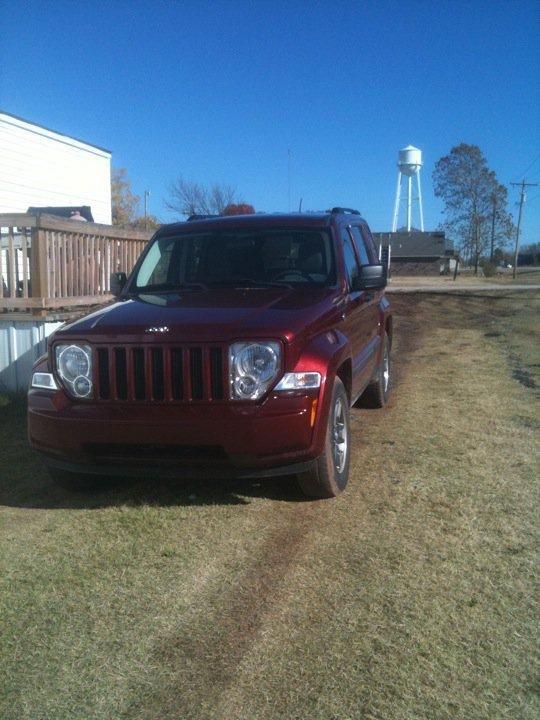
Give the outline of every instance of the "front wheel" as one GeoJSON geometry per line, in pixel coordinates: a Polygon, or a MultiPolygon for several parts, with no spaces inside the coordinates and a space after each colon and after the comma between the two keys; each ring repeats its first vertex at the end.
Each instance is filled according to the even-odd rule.
{"type": "Polygon", "coordinates": [[[328,418],[324,450],[322,454],[316,459],[314,469],[298,475],[298,482],[304,494],[313,498],[330,498],[339,495],[347,485],[349,472],[350,442],[349,400],[343,384],[340,379],[336,377],[334,384],[328,418]]]}

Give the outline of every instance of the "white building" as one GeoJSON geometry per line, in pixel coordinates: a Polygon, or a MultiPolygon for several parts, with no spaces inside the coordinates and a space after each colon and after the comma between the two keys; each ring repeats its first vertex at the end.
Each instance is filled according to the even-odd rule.
{"type": "Polygon", "coordinates": [[[25,213],[29,207],[64,206],[90,206],[94,221],[98,223],[111,224],[111,152],[90,144],[50,130],[7,113],[0,111],[0,213],[25,213]]]}

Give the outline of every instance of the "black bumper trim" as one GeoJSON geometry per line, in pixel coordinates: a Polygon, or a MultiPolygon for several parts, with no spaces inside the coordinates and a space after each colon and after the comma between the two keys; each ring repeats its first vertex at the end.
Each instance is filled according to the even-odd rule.
{"type": "Polygon", "coordinates": [[[245,468],[179,465],[175,467],[169,466],[150,465],[143,467],[125,466],[110,464],[84,464],[74,463],[56,458],[38,451],[40,455],[48,466],[70,472],[88,475],[101,475],[115,477],[135,477],[148,478],[154,475],[167,478],[212,479],[231,479],[256,478],[261,479],[296,474],[309,471],[313,468],[316,461],[312,460],[282,466],[267,468],[245,468]]]}

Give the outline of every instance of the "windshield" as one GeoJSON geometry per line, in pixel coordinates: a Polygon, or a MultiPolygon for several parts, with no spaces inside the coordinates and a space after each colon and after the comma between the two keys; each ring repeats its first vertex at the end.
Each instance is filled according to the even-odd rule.
{"type": "Polygon", "coordinates": [[[150,247],[131,284],[130,291],[153,290],[203,289],[214,286],[318,286],[335,284],[335,267],[333,247],[330,236],[327,231],[281,231],[234,232],[213,232],[165,237],[158,238],[150,247]]]}

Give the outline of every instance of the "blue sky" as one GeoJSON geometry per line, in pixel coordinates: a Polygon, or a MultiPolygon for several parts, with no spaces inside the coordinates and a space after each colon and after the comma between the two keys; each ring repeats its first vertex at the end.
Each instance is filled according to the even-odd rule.
{"type": "MultiPolygon", "coordinates": [[[[243,199],[263,211],[288,210],[288,148],[291,152],[291,196],[294,209],[302,197],[304,209],[323,209],[336,203],[359,208],[376,231],[390,229],[399,148],[411,143],[424,151],[422,178],[427,229],[441,222],[441,204],[433,197],[431,174],[435,161],[460,142],[479,144],[502,183],[521,180],[540,181],[540,1],[410,0],[369,2],[274,0],[194,2],[89,1],[85,2],[2,0],[0,7],[0,107],[10,113],[113,150],[113,165],[127,167],[136,193],[150,188],[149,210],[165,221],[173,219],[162,204],[169,184],[177,175],[203,183],[221,182],[233,185],[243,199]]],[[[540,241],[540,186],[529,191],[521,242],[540,241]]],[[[511,190],[511,209],[516,212],[517,190],[511,190]]]]}

